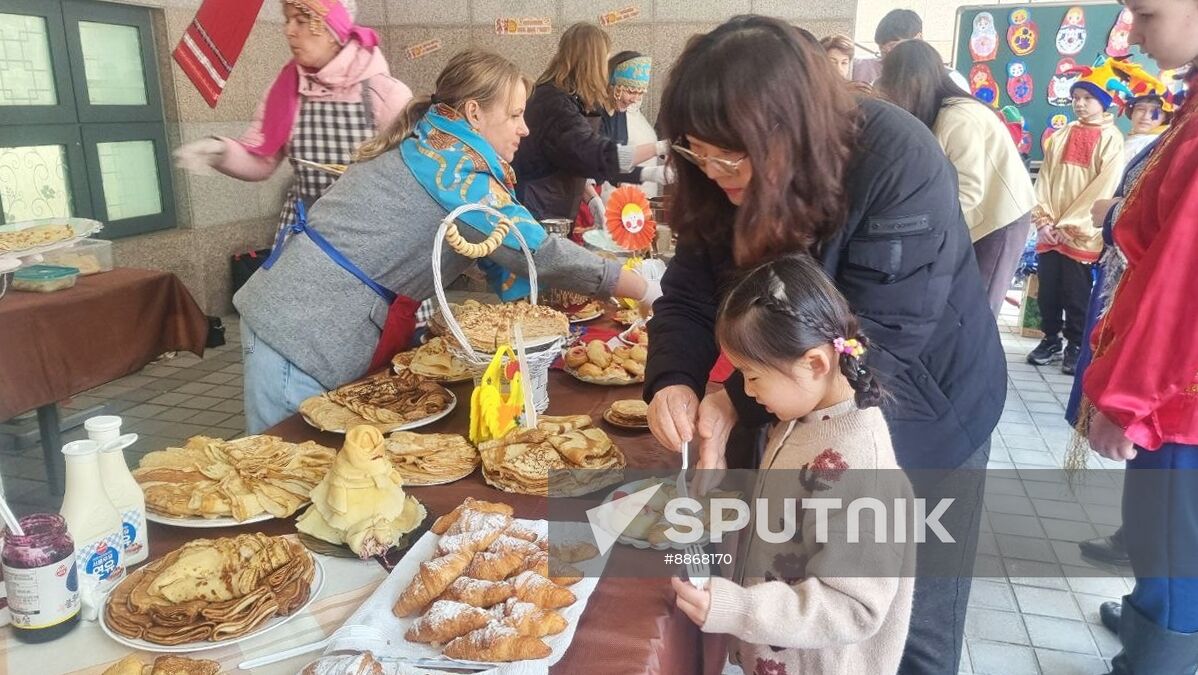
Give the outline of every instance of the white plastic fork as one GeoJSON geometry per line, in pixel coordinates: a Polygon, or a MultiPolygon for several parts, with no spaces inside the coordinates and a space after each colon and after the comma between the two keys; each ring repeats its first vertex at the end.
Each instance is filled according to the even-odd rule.
{"type": "Polygon", "coordinates": [[[301,655],[322,649],[334,642],[347,642],[352,641],[355,649],[377,653],[387,646],[386,635],[379,629],[369,626],[359,625],[344,625],[322,640],[302,645],[264,656],[244,661],[237,666],[241,670],[249,670],[276,663],[301,655]]]}
{"type": "Polygon", "coordinates": [[[703,590],[708,586],[710,575],[710,567],[705,561],[705,553],[702,548],[696,544],[692,544],[684,550],[684,561],[689,583],[697,589],[703,590]]]}
{"type": "Polygon", "coordinates": [[[689,442],[683,441],[681,445],[681,451],[682,467],[676,479],[676,491],[677,495],[684,498],[688,497],[688,486],[686,480],[686,475],[689,464],[689,442]]]}

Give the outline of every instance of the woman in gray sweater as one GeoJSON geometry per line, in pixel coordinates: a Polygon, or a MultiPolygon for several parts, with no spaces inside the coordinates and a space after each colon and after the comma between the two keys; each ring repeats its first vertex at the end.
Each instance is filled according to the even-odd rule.
{"type": "MultiPolygon", "coordinates": [[[[344,384],[385,363],[410,340],[419,300],[435,294],[429,255],[439,223],[455,206],[483,202],[502,212],[527,241],[543,284],[596,296],[614,295],[653,302],[661,287],[566,240],[548,237],[514,196],[514,174],[508,164],[527,131],[522,114],[531,84],[510,61],[492,53],[470,50],[457,54],[440,74],[433,96],[414,99],[389,131],[363,146],[356,162],[276,247],[270,259],[233,298],[241,317],[247,432],[256,434],[295,413],[304,399],[344,384]]],[[[507,300],[527,295],[526,261],[511,233],[491,255],[479,261],[500,297],[507,300]]],[[[481,242],[489,235],[499,219],[474,210],[458,220],[460,235],[469,242],[481,242]]],[[[440,262],[445,278],[454,279],[476,262],[446,248],[440,262]]]]}

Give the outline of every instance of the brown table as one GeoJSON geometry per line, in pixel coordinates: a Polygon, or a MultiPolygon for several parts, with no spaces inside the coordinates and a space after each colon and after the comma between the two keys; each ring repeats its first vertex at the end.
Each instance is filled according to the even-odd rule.
{"type": "MultiPolygon", "coordinates": [[[[703,635],[691,621],[674,607],[674,594],[666,578],[618,578],[606,575],[589,601],[569,650],[552,671],[556,673],[609,673],[623,675],[637,673],[683,674],[720,673],[724,663],[723,643],[716,637],[703,635]]],[[[556,370],[550,374],[550,414],[590,414],[624,452],[630,468],[644,469],[663,468],[677,470],[680,466],[679,456],[660,447],[648,432],[625,432],[601,421],[601,413],[615,400],[640,396],[639,387],[602,387],[582,383],[556,370]]],[[[408,489],[436,516],[449,511],[468,496],[511,504],[519,517],[542,518],[547,514],[546,498],[500,492],[486,485],[478,471],[465,479],[448,485],[408,489]]],[[[296,415],[265,432],[295,442],[310,440],[338,449],[345,437],[315,430],[296,415]]],[[[424,428],[420,432],[464,433],[468,426],[469,383],[451,386],[460,403],[451,416],[424,428]]],[[[151,559],[167,553],[197,536],[197,531],[150,525],[151,559]]],[[[258,530],[277,535],[295,532],[293,520],[276,520],[238,528],[204,530],[202,537],[231,536],[241,531],[258,530]]],[[[612,560],[620,559],[620,568],[636,567],[640,563],[661,565],[662,553],[617,546],[612,560]]]]}
{"type": "Polygon", "coordinates": [[[124,268],[80,278],[75,288],[48,294],[10,291],[0,301],[0,422],[37,408],[47,476],[55,495],[63,493],[57,402],[87,390],[135,372],[167,351],[189,351],[202,356],[207,336],[207,319],[181,281],[169,272],[124,268]]]}

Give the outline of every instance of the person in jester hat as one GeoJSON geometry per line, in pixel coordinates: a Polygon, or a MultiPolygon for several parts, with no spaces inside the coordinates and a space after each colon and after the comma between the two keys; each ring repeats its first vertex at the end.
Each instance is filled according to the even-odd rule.
{"type": "MultiPolygon", "coordinates": [[[[244,351],[245,413],[249,433],[257,433],[295,413],[302,400],[380,368],[408,345],[416,324],[417,299],[433,297],[435,283],[429,254],[439,225],[449,212],[466,204],[485,204],[502,213],[528,244],[541,282],[552,287],[603,297],[626,297],[650,303],[660,294],[660,286],[565,239],[549,236],[515,196],[515,175],[508,163],[528,131],[522,118],[531,83],[512,62],[490,52],[470,50],[455,55],[438,77],[433,95],[415,99],[387,131],[363,146],[343,177],[308,212],[301,203],[290,235],[233,298],[241,317],[244,351]]],[[[497,296],[506,301],[528,296],[527,263],[514,233],[510,232],[480,261],[497,296]]],[[[455,221],[462,239],[472,244],[486,241],[502,220],[482,211],[469,211],[455,221]]],[[[455,279],[475,262],[455,251],[451,241],[438,263],[446,279],[455,279]]]]}
{"type": "Polygon", "coordinates": [[[284,33],[293,58],[278,75],[264,97],[251,127],[239,139],[212,137],[188,143],[175,152],[180,166],[192,172],[209,173],[213,170],[244,181],[265,181],[287,160],[294,175],[279,217],[279,232],[283,232],[295,222],[297,198],[309,208],[333,183],[339,174],[325,167],[349,164],[356,147],[388,127],[413,96],[407,85],[392,77],[375,31],[355,24],[356,0],[283,0],[285,20],[284,33]]]}
{"type": "Polygon", "coordinates": [[[1090,213],[1095,202],[1113,196],[1123,169],[1123,136],[1114,124],[1114,116],[1107,111],[1113,101],[1112,89],[1124,88],[1109,60],[1089,71],[1072,86],[1073,107],[1077,120],[1051,136],[1035,186],[1037,203],[1033,210],[1033,223],[1037,230],[1037,245],[1042,341],[1026,358],[1029,363],[1042,367],[1060,359],[1062,372],[1072,375],[1075,371],[1080,349],[1086,309],[1092,283],[1092,264],[1097,261],[1102,246],[1100,229],[1094,226],[1090,213]]]}
{"type": "MultiPolygon", "coordinates": [[[[1080,468],[1091,451],[1109,460],[1127,462],[1123,491],[1124,537],[1136,583],[1119,607],[1118,630],[1124,649],[1112,659],[1112,675],[1192,675],[1198,666],[1198,482],[1194,478],[1198,463],[1198,349],[1194,303],[1196,276],[1189,272],[1198,264],[1198,98],[1187,97],[1135,176],[1114,218],[1113,245],[1126,259],[1126,267],[1110,293],[1109,308],[1095,326],[1090,340],[1095,354],[1084,375],[1077,431],[1086,442],[1070,449],[1068,467],[1080,468]]],[[[1130,39],[1164,69],[1198,65],[1198,0],[1125,0],[1133,15],[1130,39]]]]}

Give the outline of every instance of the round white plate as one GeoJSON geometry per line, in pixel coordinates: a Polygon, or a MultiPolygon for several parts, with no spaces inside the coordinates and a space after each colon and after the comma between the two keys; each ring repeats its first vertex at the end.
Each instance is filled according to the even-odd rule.
{"type": "Polygon", "coordinates": [[[575,324],[588,322],[599,318],[603,316],[604,311],[601,307],[592,313],[580,316],[569,316],[569,323],[575,324]]]}
{"type": "MultiPolygon", "coordinates": [[[[631,326],[617,335],[617,339],[624,344],[631,347],[640,346],[638,342],[631,341],[628,337],[628,334],[634,329],[631,326]]],[[[645,330],[645,326],[641,325],[640,330],[645,330]]]]}
{"type": "MultiPolygon", "coordinates": [[[[643,539],[635,538],[616,531],[614,527],[610,527],[606,520],[601,520],[599,524],[610,533],[618,535],[617,542],[626,545],[632,546],[639,549],[649,549],[661,551],[668,550],[685,550],[690,544],[670,543],[665,543],[654,545],[643,539]]],[[[633,494],[648,487],[650,482],[662,482],[652,478],[648,478],[627,483],[616,488],[605,498],[602,504],[608,504],[612,499],[616,492],[622,491],[628,494],[633,494]]],[[[700,546],[706,545],[709,541],[709,535],[705,532],[703,538],[693,544],[700,546]]]]}
{"type": "MultiPolygon", "coordinates": [[[[215,642],[206,641],[176,645],[162,645],[139,639],[131,639],[116,632],[107,625],[106,612],[100,611],[100,623],[104,632],[115,641],[127,647],[153,653],[169,653],[178,654],[198,652],[228,646],[249,640],[275,630],[300,614],[311,604],[321,591],[325,581],[323,568],[318,558],[313,555],[314,573],[309,596],[305,603],[287,616],[273,618],[265,622],[255,629],[237,638],[215,642]]],[[[129,576],[120,583],[128,583],[129,576]]]]}
{"type": "Polygon", "coordinates": [[[212,528],[233,527],[263,522],[274,518],[273,514],[267,513],[259,514],[243,521],[239,521],[232,517],[207,518],[199,517],[178,517],[166,516],[154,513],[147,509],[145,517],[148,521],[164,525],[187,528],[208,529],[212,528]]]}
{"type": "Polygon", "coordinates": [[[618,245],[607,231],[605,227],[596,227],[584,232],[583,237],[584,242],[590,246],[601,251],[627,257],[631,256],[631,252],[623,249],[618,245]]]}
{"type": "Polygon", "coordinates": [[[69,247],[103,229],[103,224],[94,220],[79,218],[52,218],[14,223],[11,227],[0,228],[0,230],[8,232],[16,231],[42,225],[66,223],[71,225],[76,235],[71,238],[52,243],[14,251],[9,251],[4,255],[23,258],[46,253],[69,247]]]}
{"type": "MultiPolygon", "coordinates": [[[[397,431],[406,431],[426,426],[440,420],[448,415],[456,408],[457,402],[457,396],[451,391],[446,389],[450,399],[449,405],[443,410],[430,416],[390,428],[379,430],[385,434],[397,431]]],[[[342,434],[346,433],[346,429],[322,429],[322,430],[332,433],[338,433],[342,434]]],[[[310,425],[318,429],[322,428],[315,424],[305,416],[300,416],[310,425]]]]}

